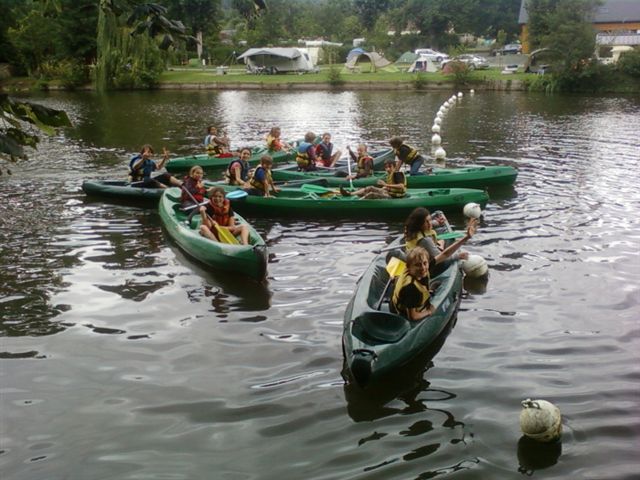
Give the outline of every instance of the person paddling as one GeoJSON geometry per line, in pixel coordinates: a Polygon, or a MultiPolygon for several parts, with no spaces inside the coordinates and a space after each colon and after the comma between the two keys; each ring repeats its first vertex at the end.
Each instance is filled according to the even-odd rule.
{"type": "Polygon", "coordinates": [[[234,214],[229,200],[225,198],[225,191],[220,187],[213,187],[210,192],[210,198],[209,203],[205,206],[200,207],[200,212],[202,220],[200,230],[200,234],[205,237],[215,241],[221,240],[216,235],[217,228],[223,228],[227,230],[234,236],[240,236],[242,245],[248,245],[249,241],[249,230],[247,225],[236,225],[234,214]]]}

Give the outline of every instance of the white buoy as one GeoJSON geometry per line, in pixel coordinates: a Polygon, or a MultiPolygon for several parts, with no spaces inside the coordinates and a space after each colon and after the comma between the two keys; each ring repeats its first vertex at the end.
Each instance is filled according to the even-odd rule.
{"type": "Polygon", "coordinates": [[[446,152],[442,147],[438,147],[435,151],[435,155],[436,159],[440,160],[444,160],[446,157],[446,152]]]}
{"type": "Polygon", "coordinates": [[[448,109],[450,107],[450,103],[448,100],[444,102],[443,106],[448,109]]]}
{"type": "Polygon", "coordinates": [[[458,92],[457,95],[457,97],[461,99],[463,97],[463,93],[462,92],[458,92]]]}
{"type": "Polygon", "coordinates": [[[444,115],[444,113],[439,111],[436,115],[436,118],[440,118],[441,119],[444,115]]]}
{"type": "Polygon", "coordinates": [[[451,96],[449,101],[452,103],[456,101],[457,99],[456,95],[452,95],[452,98],[451,96]]]}
{"type": "Polygon", "coordinates": [[[436,117],[433,124],[436,125],[441,125],[442,123],[442,117],[436,117]]]}
{"type": "Polygon", "coordinates": [[[436,132],[432,137],[431,141],[433,145],[440,145],[441,143],[441,137],[436,132]]]}
{"type": "Polygon", "coordinates": [[[473,254],[469,254],[467,259],[461,261],[463,271],[468,277],[473,278],[478,278],[484,276],[488,273],[488,265],[486,261],[482,256],[473,254]]]}
{"type": "Polygon", "coordinates": [[[439,125],[435,124],[434,124],[431,129],[433,133],[440,133],[441,129],[439,125]]]}
{"type": "Polygon", "coordinates": [[[475,203],[468,203],[464,206],[463,210],[463,214],[467,217],[470,218],[478,219],[481,217],[482,213],[481,207],[479,204],[475,203]]]}
{"type": "Polygon", "coordinates": [[[472,95],[475,93],[474,89],[471,89],[469,93],[472,95]]]}
{"type": "Polygon", "coordinates": [[[527,399],[521,402],[523,408],[520,414],[520,427],[525,436],[539,442],[551,442],[557,439],[561,436],[562,430],[561,414],[559,408],[550,402],[543,400],[535,400],[527,399]]]}

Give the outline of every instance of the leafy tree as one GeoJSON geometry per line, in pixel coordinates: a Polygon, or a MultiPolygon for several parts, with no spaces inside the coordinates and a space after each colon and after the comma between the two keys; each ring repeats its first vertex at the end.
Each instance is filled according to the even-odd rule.
{"type": "Polygon", "coordinates": [[[353,0],[355,10],[363,25],[368,30],[372,30],[379,16],[390,8],[390,0],[353,0]]]}
{"type": "Polygon", "coordinates": [[[51,22],[44,14],[42,9],[34,8],[18,21],[16,27],[8,29],[8,37],[17,54],[17,59],[30,76],[38,76],[45,61],[54,56],[55,50],[55,45],[52,39],[55,39],[59,33],[57,24],[51,22]]]}

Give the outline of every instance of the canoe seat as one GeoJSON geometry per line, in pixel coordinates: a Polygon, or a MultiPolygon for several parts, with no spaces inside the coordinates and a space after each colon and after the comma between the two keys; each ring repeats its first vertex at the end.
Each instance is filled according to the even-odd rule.
{"type": "Polygon", "coordinates": [[[372,312],[364,313],[355,319],[354,322],[369,338],[382,342],[391,343],[399,341],[410,329],[409,321],[402,317],[382,312],[372,312]]]}

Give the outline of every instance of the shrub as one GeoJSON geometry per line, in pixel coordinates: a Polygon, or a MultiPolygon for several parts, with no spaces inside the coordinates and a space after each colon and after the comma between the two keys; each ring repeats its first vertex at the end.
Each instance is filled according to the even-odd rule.
{"type": "Polygon", "coordinates": [[[426,86],[428,82],[426,76],[421,73],[417,73],[413,79],[412,80],[413,85],[416,90],[420,90],[426,86]]]}
{"type": "Polygon", "coordinates": [[[640,50],[636,50],[632,52],[625,53],[621,56],[617,64],[617,67],[619,71],[634,78],[640,78],[640,50]]]}
{"type": "Polygon", "coordinates": [[[333,66],[329,69],[328,74],[328,83],[333,86],[339,86],[344,84],[345,83],[339,68],[334,66],[333,66]]]}

